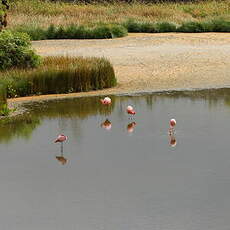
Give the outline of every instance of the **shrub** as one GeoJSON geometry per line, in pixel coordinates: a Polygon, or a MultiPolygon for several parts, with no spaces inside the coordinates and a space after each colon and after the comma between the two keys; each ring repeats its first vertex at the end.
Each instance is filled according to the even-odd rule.
{"type": "Polygon", "coordinates": [[[182,24],[177,30],[178,32],[193,33],[201,32],[205,32],[205,29],[203,25],[201,24],[203,23],[197,22],[186,22],[182,24]]]}
{"type": "Polygon", "coordinates": [[[123,25],[128,31],[129,32],[145,32],[143,31],[142,30],[142,24],[139,22],[137,22],[133,19],[129,19],[123,23],[123,25]]]}
{"type": "Polygon", "coordinates": [[[0,70],[3,70],[14,67],[24,68],[28,68],[35,67],[39,65],[41,61],[40,57],[34,53],[34,52],[31,48],[30,40],[28,36],[28,35],[21,33],[6,31],[4,31],[0,33],[0,70]]]}
{"type": "Polygon", "coordinates": [[[122,37],[127,35],[127,30],[123,27],[119,25],[98,25],[94,27],[90,28],[83,26],[78,26],[72,25],[65,27],[62,26],[56,27],[54,25],[50,25],[47,29],[43,29],[39,27],[20,27],[16,28],[16,31],[27,33],[31,38],[33,40],[55,39],[102,39],[109,38],[122,37]]]}
{"type": "Polygon", "coordinates": [[[217,19],[213,20],[204,22],[187,22],[182,24],[177,30],[179,32],[217,32],[230,32],[230,21],[225,20],[221,19],[217,19]]]}
{"type": "Polygon", "coordinates": [[[230,21],[228,21],[221,19],[216,19],[212,20],[209,24],[211,24],[212,28],[212,31],[215,32],[230,32],[230,21]]]}
{"type": "Polygon", "coordinates": [[[123,23],[124,27],[126,27],[129,33],[130,32],[142,32],[146,33],[165,32],[175,32],[176,30],[176,25],[172,23],[166,22],[150,23],[152,22],[137,22],[132,19],[130,19],[123,23]]]}
{"type": "Polygon", "coordinates": [[[160,23],[156,23],[155,27],[155,31],[160,33],[169,32],[176,32],[177,29],[175,24],[167,22],[158,22],[160,23]]]}
{"type": "Polygon", "coordinates": [[[25,96],[30,95],[63,93],[78,92],[100,89],[111,87],[116,85],[116,80],[113,68],[109,62],[103,58],[81,58],[59,57],[48,57],[44,59],[44,65],[43,65],[36,69],[26,70],[14,70],[3,72],[0,81],[7,88],[7,96],[10,97],[25,96]]]}

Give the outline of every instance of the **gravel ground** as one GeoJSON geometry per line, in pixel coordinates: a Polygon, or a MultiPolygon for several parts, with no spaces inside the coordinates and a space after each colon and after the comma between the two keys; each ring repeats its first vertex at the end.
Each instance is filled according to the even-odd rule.
{"type": "MultiPolygon", "coordinates": [[[[34,41],[33,46],[38,53],[43,56],[63,55],[76,56],[90,56],[105,57],[109,59],[114,67],[118,81],[118,86],[112,89],[88,93],[72,94],[68,97],[101,94],[128,93],[132,92],[151,91],[203,88],[230,87],[230,33],[171,33],[164,33],[162,34],[131,34],[124,38],[101,40],[56,40],[34,41]]],[[[41,96],[36,99],[66,97],[66,95],[55,95],[47,97],[41,96]]],[[[22,100],[30,100],[33,98],[29,97],[22,100]]],[[[16,101],[22,99],[12,99],[16,101]]]]}

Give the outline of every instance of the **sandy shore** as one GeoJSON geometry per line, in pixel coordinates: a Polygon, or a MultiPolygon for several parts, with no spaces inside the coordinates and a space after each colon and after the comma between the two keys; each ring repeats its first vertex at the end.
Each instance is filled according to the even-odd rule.
{"type": "Polygon", "coordinates": [[[118,86],[114,88],[100,91],[84,93],[76,93],[65,95],[51,95],[45,96],[10,99],[9,102],[22,102],[34,100],[41,100],[92,95],[97,95],[127,93],[146,91],[157,91],[166,90],[212,88],[225,87],[230,87],[230,33],[191,33],[187,34],[173,33],[164,33],[162,34],[131,34],[127,37],[115,39],[101,40],[58,40],[34,41],[33,46],[38,53],[43,56],[63,55],[76,56],[90,56],[105,57],[109,59],[114,67],[118,81],[118,86]]]}

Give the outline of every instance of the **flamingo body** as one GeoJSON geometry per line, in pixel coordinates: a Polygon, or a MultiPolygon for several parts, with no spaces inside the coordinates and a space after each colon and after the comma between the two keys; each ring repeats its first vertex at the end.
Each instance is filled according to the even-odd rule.
{"type": "Polygon", "coordinates": [[[136,113],[133,107],[129,105],[128,107],[127,105],[127,109],[126,109],[128,114],[133,115],[137,114],[136,113]]]}
{"type": "Polygon", "coordinates": [[[110,105],[112,102],[111,98],[107,97],[105,97],[105,98],[100,100],[103,105],[110,105]]]}
{"type": "Polygon", "coordinates": [[[171,119],[170,121],[170,125],[172,128],[176,126],[176,120],[175,119],[171,119]]]}
{"type": "Polygon", "coordinates": [[[60,142],[62,143],[63,142],[67,140],[67,136],[66,136],[62,134],[60,134],[55,141],[55,143],[60,142]]]}

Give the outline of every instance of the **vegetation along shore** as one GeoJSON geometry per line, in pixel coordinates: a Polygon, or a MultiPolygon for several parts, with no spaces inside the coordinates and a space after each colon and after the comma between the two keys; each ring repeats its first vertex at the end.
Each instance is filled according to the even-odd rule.
{"type": "Polygon", "coordinates": [[[82,2],[78,3],[70,1],[53,1],[31,0],[16,0],[11,3],[9,14],[9,28],[14,31],[19,31],[28,33],[33,40],[73,38],[77,39],[88,38],[112,38],[126,36],[128,32],[144,32],[148,33],[171,32],[230,32],[230,1],[226,0],[220,1],[216,1],[210,0],[206,1],[186,2],[182,1],[178,2],[163,2],[159,3],[145,2],[133,2],[129,3],[125,2],[90,2],[86,4],[82,2]]]}

